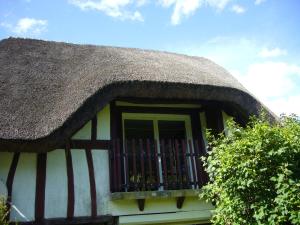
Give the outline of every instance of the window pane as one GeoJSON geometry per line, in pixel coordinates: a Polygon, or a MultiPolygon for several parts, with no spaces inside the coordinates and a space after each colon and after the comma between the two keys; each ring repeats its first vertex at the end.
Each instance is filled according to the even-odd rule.
{"type": "Polygon", "coordinates": [[[153,121],[151,120],[133,120],[125,119],[124,122],[125,138],[129,140],[134,139],[154,139],[154,134],[153,121]]]}
{"type": "Polygon", "coordinates": [[[126,139],[128,155],[128,175],[129,180],[128,191],[154,190],[158,188],[154,186],[158,177],[155,177],[155,173],[154,169],[156,164],[154,156],[154,129],[153,120],[139,120],[125,119],[124,122],[125,139],[126,139]],[[147,148],[149,145],[149,149],[147,148]]]}
{"type": "Polygon", "coordinates": [[[159,138],[162,139],[179,139],[177,140],[185,139],[186,137],[185,126],[185,122],[183,121],[158,121],[159,134],[159,138]]]}
{"type": "Polygon", "coordinates": [[[164,161],[162,170],[164,175],[164,184],[165,182],[164,189],[177,189],[180,187],[184,187],[183,184],[187,184],[188,178],[188,173],[185,168],[184,164],[185,156],[182,155],[182,143],[181,141],[186,139],[186,135],[185,122],[183,121],[158,121],[159,135],[161,146],[161,150],[163,154],[164,161]]]}

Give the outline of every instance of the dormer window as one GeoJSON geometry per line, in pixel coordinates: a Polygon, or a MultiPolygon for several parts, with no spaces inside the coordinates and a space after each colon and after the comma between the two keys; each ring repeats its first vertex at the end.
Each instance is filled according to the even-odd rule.
{"type": "Polygon", "coordinates": [[[205,151],[203,144],[202,137],[194,138],[192,125],[196,117],[199,129],[198,134],[202,135],[200,125],[200,113],[195,109],[174,110],[174,114],[170,112],[173,110],[165,110],[165,114],[163,109],[146,111],[142,108],[136,108],[132,111],[128,110],[121,111],[125,108],[120,106],[119,117],[116,121],[120,121],[120,138],[114,141],[111,157],[113,175],[112,182],[112,191],[115,192],[123,191],[127,192],[138,191],[156,191],[165,190],[192,189],[201,187],[205,181],[205,177],[201,177],[203,173],[203,169],[199,158],[205,151]]]}
{"type": "MultiPolygon", "coordinates": [[[[187,181],[190,174],[185,165],[190,166],[191,162],[184,155],[183,143],[191,139],[191,127],[189,115],[150,114],[122,113],[123,129],[123,144],[127,151],[128,168],[126,169],[128,180],[127,189],[130,191],[136,188],[140,189],[155,190],[177,189],[184,186],[188,186],[187,181]]],[[[190,152],[189,147],[185,147],[185,152],[190,152]]]]}

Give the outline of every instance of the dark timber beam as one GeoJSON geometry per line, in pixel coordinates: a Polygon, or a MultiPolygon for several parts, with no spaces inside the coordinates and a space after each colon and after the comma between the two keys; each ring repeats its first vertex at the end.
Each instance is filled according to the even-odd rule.
{"type": "Polygon", "coordinates": [[[20,155],[20,153],[15,153],[12,160],[9,171],[6,182],[7,190],[7,208],[9,209],[8,212],[7,217],[9,220],[10,215],[10,211],[12,198],[12,190],[14,178],[18,163],[20,155]]]}
{"type": "Polygon", "coordinates": [[[91,215],[94,219],[97,215],[97,199],[96,184],[95,180],[94,167],[92,155],[91,149],[86,149],[85,151],[86,155],[88,168],[90,185],[91,206],[91,215]]]}
{"type": "Polygon", "coordinates": [[[69,144],[67,144],[65,152],[66,158],[67,171],[68,187],[68,194],[67,213],[67,218],[69,219],[73,219],[74,215],[74,205],[75,201],[74,197],[74,176],[73,169],[72,158],[69,144]]]}
{"type": "Polygon", "coordinates": [[[36,185],[36,189],[35,208],[35,219],[36,221],[40,221],[44,219],[45,200],[45,196],[46,176],[46,171],[47,157],[47,153],[41,153],[37,155],[37,166],[36,185]]]}
{"type": "Polygon", "coordinates": [[[24,222],[13,223],[15,222],[10,223],[10,225],[112,225],[117,224],[116,221],[116,217],[114,217],[110,215],[105,215],[107,216],[99,216],[95,218],[87,217],[75,217],[72,219],[59,218],[55,219],[45,219],[41,221],[37,222],[38,221],[24,222]]]}
{"type": "Polygon", "coordinates": [[[109,140],[97,140],[93,141],[87,140],[70,140],[70,148],[73,149],[91,149],[95,150],[100,149],[105,150],[109,150],[111,146],[111,141],[109,140]]]}

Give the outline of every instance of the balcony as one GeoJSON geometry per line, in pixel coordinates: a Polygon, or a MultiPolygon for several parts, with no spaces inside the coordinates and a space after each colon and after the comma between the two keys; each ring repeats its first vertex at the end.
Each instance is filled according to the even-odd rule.
{"type": "MultiPolygon", "coordinates": [[[[163,139],[159,140],[147,139],[128,139],[122,140],[118,139],[112,141],[112,150],[110,154],[111,188],[111,193],[130,192],[158,192],[175,190],[200,189],[207,181],[207,176],[203,169],[203,166],[200,157],[205,154],[204,145],[199,140],[173,139],[163,139]]],[[[155,193],[155,196],[160,195],[155,193]]]]}

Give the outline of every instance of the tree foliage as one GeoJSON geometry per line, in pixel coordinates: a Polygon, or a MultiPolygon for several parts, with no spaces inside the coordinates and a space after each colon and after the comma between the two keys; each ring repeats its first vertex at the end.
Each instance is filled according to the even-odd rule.
{"type": "Polygon", "coordinates": [[[6,206],[6,202],[0,195],[0,225],[7,225],[10,223],[7,220],[7,218],[8,210],[6,206]]]}
{"type": "Polygon", "coordinates": [[[203,189],[201,196],[214,203],[216,208],[212,220],[214,224],[221,225],[236,225],[241,224],[262,225],[300,224],[300,124],[299,119],[295,116],[283,116],[278,123],[271,124],[260,118],[252,118],[249,124],[244,128],[239,126],[232,121],[228,121],[228,130],[227,135],[222,134],[215,139],[212,135],[208,135],[210,144],[212,149],[209,153],[207,157],[203,157],[204,164],[210,178],[209,182],[203,189]]]}

